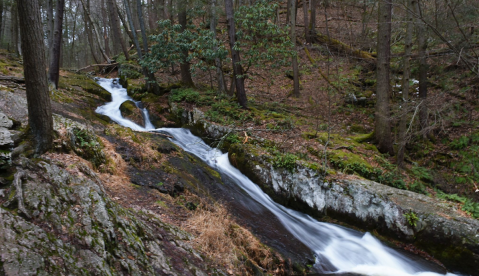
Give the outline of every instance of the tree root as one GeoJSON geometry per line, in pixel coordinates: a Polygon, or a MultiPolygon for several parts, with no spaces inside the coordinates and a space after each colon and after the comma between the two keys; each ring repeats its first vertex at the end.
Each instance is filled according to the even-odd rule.
{"type": "Polygon", "coordinates": [[[26,177],[25,176],[25,173],[23,171],[19,170],[14,176],[13,184],[15,189],[15,195],[11,197],[8,201],[3,204],[4,207],[9,207],[12,203],[17,202],[18,204],[18,210],[23,213],[23,214],[29,218],[31,218],[30,214],[29,213],[26,209],[24,205],[23,191],[22,184],[22,178],[26,177]]]}

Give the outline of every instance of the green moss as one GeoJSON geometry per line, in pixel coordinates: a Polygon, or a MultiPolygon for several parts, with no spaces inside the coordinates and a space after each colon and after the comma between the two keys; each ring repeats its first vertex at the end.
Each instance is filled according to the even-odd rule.
{"type": "Polygon", "coordinates": [[[66,89],[70,88],[71,86],[75,86],[80,87],[87,92],[98,96],[103,99],[107,101],[111,101],[111,94],[91,79],[86,76],[78,74],[69,74],[69,76],[61,77],[59,81],[59,88],[66,89]]]}
{"type": "Polygon", "coordinates": [[[374,137],[374,132],[372,132],[368,134],[363,134],[352,137],[353,140],[358,143],[362,143],[370,141],[372,141],[374,137]]]}

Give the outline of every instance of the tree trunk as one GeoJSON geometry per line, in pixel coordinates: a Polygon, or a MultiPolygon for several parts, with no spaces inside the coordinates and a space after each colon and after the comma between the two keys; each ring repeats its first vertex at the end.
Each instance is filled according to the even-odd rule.
{"type": "Polygon", "coordinates": [[[299,85],[299,73],[297,57],[296,52],[296,6],[296,0],[292,0],[291,3],[291,41],[293,44],[294,49],[295,53],[293,57],[292,56],[293,77],[293,93],[294,97],[298,97],[300,96],[299,85]]]}
{"type": "MultiPolygon", "coordinates": [[[[127,23],[117,4],[115,0],[112,1],[116,4],[115,5],[118,16],[119,17],[126,32],[132,42],[134,42],[134,37],[132,31],[130,30],[129,23],[127,23]]],[[[129,44],[128,42],[127,44],[129,44]]]]}
{"type": "Polygon", "coordinates": [[[47,0],[47,37],[48,45],[47,58],[49,58],[50,57],[53,46],[54,28],[54,9],[53,0],[47,0]]]}
{"type": "Polygon", "coordinates": [[[73,20],[72,40],[70,51],[70,61],[72,66],[70,67],[73,67],[79,64],[74,63],[74,61],[76,61],[74,53],[76,38],[75,40],[76,34],[76,28],[77,20],[76,20],[78,12],[79,9],[75,9],[75,14],[73,15],[72,13],[74,19],[73,20]]]}
{"type": "Polygon", "coordinates": [[[96,38],[97,42],[101,52],[107,63],[111,63],[110,58],[109,58],[101,44],[101,41],[99,33],[96,27],[90,14],[89,9],[90,7],[86,5],[84,0],[81,0],[82,4],[88,19],[90,23],[90,27],[93,28],[96,38]]]}
{"type": "MultiPolygon", "coordinates": [[[[225,93],[226,89],[222,67],[222,62],[219,57],[215,57],[216,74],[217,78],[218,90],[219,94],[221,94],[225,93]]],[[[216,29],[217,25],[216,10],[216,0],[211,0],[211,12],[210,25],[210,29],[213,34],[213,38],[216,42],[217,38],[216,29]]],[[[216,52],[218,51],[218,47],[215,45],[213,50],[216,52]]]]}
{"type": "Polygon", "coordinates": [[[54,86],[54,89],[58,89],[59,75],[60,63],[60,59],[62,39],[63,20],[64,12],[65,0],[58,0],[57,3],[55,19],[53,39],[53,43],[50,55],[50,62],[48,74],[48,80],[50,84],[54,86]]]}
{"type": "Polygon", "coordinates": [[[83,18],[85,25],[85,30],[90,48],[91,53],[94,60],[96,64],[100,63],[100,59],[97,56],[94,45],[92,30],[93,29],[89,26],[90,24],[87,18],[86,11],[87,10],[83,9],[83,18]]]}
{"type": "Polygon", "coordinates": [[[236,37],[235,26],[233,5],[232,0],[225,0],[225,10],[227,18],[229,38],[229,42],[231,51],[233,70],[233,76],[236,88],[236,92],[238,100],[238,102],[243,108],[247,108],[247,99],[245,91],[243,69],[240,63],[240,57],[239,53],[235,50],[234,46],[236,42],[236,37]]]}
{"type": "Polygon", "coordinates": [[[3,38],[3,18],[4,4],[4,0],[0,0],[0,47],[2,46],[3,38]]]}
{"type": "Polygon", "coordinates": [[[128,51],[128,48],[123,37],[121,33],[121,28],[119,20],[119,12],[118,14],[116,3],[113,2],[116,0],[107,0],[107,5],[109,12],[111,29],[112,31],[113,40],[113,44],[117,47],[120,45],[126,59],[129,60],[130,58],[128,51]]]}
{"type": "MultiPolygon", "coordinates": [[[[103,28],[103,37],[105,48],[106,55],[109,56],[111,55],[110,50],[109,41],[108,28],[107,17],[104,0],[101,0],[101,9],[103,28]]],[[[114,53],[117,54],[118,52],[114,53]]]]}
{"type": "Polygon", "coordinates": [[[286,0],[287,9],[286,12],[286,20],[285,24],[289,24],[290,23],[290,19],[291,5],[292,0],[286,0]]]}
{"type": "Polygon", "coordinates": [[[316,35],[316,14],[317,0],[310,0],[311,2],[311,13],[309,27],[310,38],[317,36],[316,35]]]}
{"type": "Polygon", "coordinates": [[[23,63],[26,88],[28,111],[29,114],[28,119],[35,146],[35,151],[38,155],[44,153],[52,147],[53,139],[53,123],[49,93],[48,88],[45,61],[45,53],[43,39],[43,32],[38,0],[17,0],[21,34],[23,55],[23,63]]]}
{"type": "Polygon", "coordinates": [[[303,17],[305,37],[306,42],[309,44],[311,43],[309,28],[308,15],[308,11],[307,0],[303,0],[303,17]]]}
{"type": "Polygon", "coordinates": [[[18,16],[18,11],[17,9],[18,5],[15,1],[12,6],[11,17],[12,23],[11,27],[12,35],[12,45],[14,49],[13,50],[15,54],[20,54],[19,47],[19,34],[18,29],[19,31],[18,16]]]}
{"type": "MultiPolygon", "coordinates": [[[[400,119],[398,133],[399,131],[399,138],[397,158],[397,164],[399,168],[403,167],[404,156],[407,134],[408,110],[409,93],[410,71],[410,61],[412,50],[412,37],[414,29],[413,28],[413,14],[410,12],[406,12],[406,20],[407,24],[406,28],[405,45],[405,51],[403,65],[402,93],[403,101],[401,104],[400,113],[400,119]]],[[[413,10],[415,5],[415,0],[407,0],[407,6],[409,11],[413,10]]]]}
{"type": "MultiPolygon", "coordinates": [[[[423,137],[426,138],[428,134],[427,132],[428,122],[427,94],[427,73],[428,69],[426,52],[427,48],[426,27],[424,23],[417,17],[417,41],[419,53],[419,68],[418,72],[419,90],[419,97],[420,101],[419,112],[419,119],[421,132],[423,137]]],[[[417,1],[415,7],[415,13],[422,17],[422,13],[419,0],[417,1]]]]}
{"type": "MultiPolygon", "coordinates": [[[[158,95],[160,94],[160,88],[153,73],[150,72],[147,67],[142,67],[145,74],[145,77],[147,77],[146,85],[148,92],[158,95]]],[[[138,15],[140,26],[145,54],[147,54],[149,50],[148,47],[148,43],[144,21],[143,15],[142,11],[141,0],[137,0],[137,7],[138,15]]]]}
{"type": "Polygon", "coordinates": [[[390,119],[389,94],[390,90],[390,51],[391,31],[392,3],[385,0],[380,0],[378,10],[377,63],[377,89],[376,93],[377,97],[375,120],[375,139],[378,146],[377,147],[380,152],[387,153],[394,155],[391,136],[390,119]]]}
{"type": "MultiPolygon", "coordinates": [[[[181,63],[180,64],[180,70],[181,78],[183,85],[191,87],[195,86],[194,85],[194,83],[192,79],[190,69],[190,65],[188,61],[187,60],[188,55],[188,51],[189,50],[185,49],[182,54],[183,54],[183,59],[181,63]]],[[[179,4],[178,19],[179,23],[182,27],[182,32],[186,31],[187,23],[186,1],[187,0],[179,0],[179,4]]]]}
{"type": "MultiPolygon", "coordinates": [[[[152,0],[148,0],[148,8],[149,14],[148,19],[149,24],[150,32],[156,29],[157,29],[158,14],[157,4],[155,2],[157,1],[152,0]]],[[[163,5],[160,6],[163,7],[163,5]]]]}

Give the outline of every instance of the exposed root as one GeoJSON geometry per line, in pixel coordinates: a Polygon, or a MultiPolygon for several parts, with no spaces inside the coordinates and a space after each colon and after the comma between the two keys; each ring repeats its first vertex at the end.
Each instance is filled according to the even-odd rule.
{"type": "Polygon", "coordinates": [[[19,170],[14,176],[13,184],[15,189],[15,195],[13,196],[2,205],[5,207],[9,207],[12,203],[17,202],[18,206],[18,210],[23,213],[23,214],[29,218],[31,218],[30,214],[29,213],[26,209],[24,205],[23,193],[22,184],[22,178],[25,177],[25,173],[23,171],[19,170]]]}

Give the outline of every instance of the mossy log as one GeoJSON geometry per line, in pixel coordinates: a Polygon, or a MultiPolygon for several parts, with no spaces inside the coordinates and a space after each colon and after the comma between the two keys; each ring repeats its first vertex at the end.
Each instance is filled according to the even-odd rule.
{"type": "Polygon", "coordinates": [[[376,59],[372,54],[362,50],[356,49],[336,39],[334,39],[323,34],[320,33],[319,32],[315,38],[316,42],[321,43],[327,44],[330,47],[338,51],[347,53],[348,54],[360,59],[371,62],[376,61],[376,59]]]}

